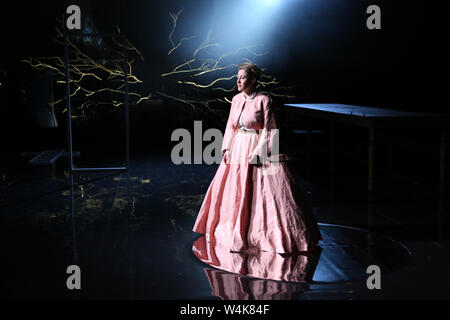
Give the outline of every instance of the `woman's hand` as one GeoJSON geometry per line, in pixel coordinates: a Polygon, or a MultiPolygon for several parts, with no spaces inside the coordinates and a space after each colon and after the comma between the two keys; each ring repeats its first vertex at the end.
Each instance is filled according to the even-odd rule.
{"type": "Polygon", "coordinates": [[[230,151],[231,150],[228,149],[224,150],[223,155],[223,159],[225,163],[225,164],[229,164],[230,156],[230,151]]]}
{"type": "Polygon", "coordinates": [[[257,154],[255,154],[251,153],[248,157],[248,163],[251,164],[256,165],[260,164],[259,158],[257,154]]]}

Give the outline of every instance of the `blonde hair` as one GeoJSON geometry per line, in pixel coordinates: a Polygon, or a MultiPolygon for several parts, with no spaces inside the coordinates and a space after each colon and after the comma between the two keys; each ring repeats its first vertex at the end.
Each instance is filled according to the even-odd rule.
{"type": "Polygon", "coordinates": [[[250,77],[255,78],[256,78],[257,81],[260,80],[262,71],[261,72],[261,68],[255,64],[247,62],[243,63],[238,65],[239,70],[245,70],[250,77]]]}

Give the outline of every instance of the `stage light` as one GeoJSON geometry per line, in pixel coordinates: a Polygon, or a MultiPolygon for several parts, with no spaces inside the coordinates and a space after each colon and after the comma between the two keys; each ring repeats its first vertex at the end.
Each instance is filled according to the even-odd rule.
{"type": "Polygon", "coordinates": [[[264,3],[267,5],[275,5],[281,1],[279,0],[264,0],[264,3]]]}

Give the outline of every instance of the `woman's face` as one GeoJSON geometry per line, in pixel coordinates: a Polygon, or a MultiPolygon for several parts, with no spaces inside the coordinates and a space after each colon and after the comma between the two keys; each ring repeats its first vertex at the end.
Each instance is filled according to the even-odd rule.
{"type": "Polygon", "coordinates": [[[256,79],[252,79],[245,70],[241,69],[240,69],[237,76],[237,87],[239,92],[245,91],[252,86],[256,79]]]}

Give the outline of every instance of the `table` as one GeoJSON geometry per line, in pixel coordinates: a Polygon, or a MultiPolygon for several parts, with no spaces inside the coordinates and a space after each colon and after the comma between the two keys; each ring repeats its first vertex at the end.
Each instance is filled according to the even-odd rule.
{"type": "Polygon", "coordinates": [[[299,114],[303,116],[322,119],[331,122],[330,142],[331,156],[333,159],[334,147],[334,123],[337,122],[352,126],[366,127],[369,131],[368,152],[368,192],[372,194],[373,190],[374,175],[375,130],[383,128],[433,127],[437,127],[441,129],[440,146],[440,168],[439,191],[444,193],[445,183],[445,163],[447,139],[447,133],[450,121],[450,116],[446,114],[438,114],[419,112],[413,112],[380,108],[342,104],[284,104],[285,112],[299,114]]]}

